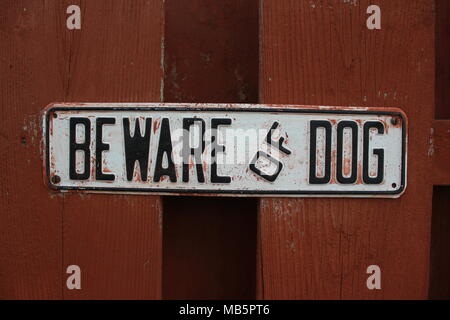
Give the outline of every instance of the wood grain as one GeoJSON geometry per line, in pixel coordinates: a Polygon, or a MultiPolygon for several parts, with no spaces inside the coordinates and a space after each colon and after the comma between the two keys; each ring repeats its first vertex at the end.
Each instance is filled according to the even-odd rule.
{"type": "Polygon", "coordinates": [[[409,122],[408,189],[399,200],[349,199],[306,199],[286,200],[266,199],[261,201],[259,216],[259,271],[258,298],[273,299],[418,299],[427,297],[431,215],[432,185],[429,174],[431,162],[428,156],[431,122],[434,112],[434,2],[430,0],[404,1],[380,0],[376,2],[382,9],[382,30],[371,31],[366,28],[366,8],[373,3],[367,1],[351,1],[263,0],[261,4],[261,39],[260,102],[265,103],[284,103],[351,106],[400,107],[408,114],[409,122]],[[368,265],[380,265],[382,272],[382,290],[367,290],[366,283],[368,265]]]}
{"type": "Polygon", "coordinates": [[[162,68],[161,59],[164,17],[162,0],[137,0],[130,6],[128,1],[17,1],[7,0],[0,3],[0,86],[1,90],[0,119],[1,164],[0,191],[0,298],[16,299],[141,298],[161,298],[161,261],[162,231],[160,198],[128,196],[59,194],[51,192],[44,186],[40,142],[40,112],[50,102],[110,102],[161,101],[162,68]],[[82,273],[82,291],[70,291],[66,289],[66,267],[72,264],[80,265],[82,273]],[[66,8],[73,4],[81,5],[83,29],[71,31],[66,28],[66,8]]]}
{"type": "Polygon", "coordinates": [[[435,0],[436,23],[436,38],[435,42],[436,46],[436,110],[435,115],[437,119],[450,119],[450,90],[448,90],[450,82],[450,44],[448,40],[450,36],[450,2],[446,0],[435,0]]]}
{"type": "Polygon", "coordinates": [[[448,40],[450,36],[450,2],[445,0],[436,0],[436,110],[435,115],[438,120],[433,123],[433,129],[432,136],[430,140],[430,153],[433,163],[432,169],[433,177],[433,181],[436,186],[433,193],[433,212],[431,242],[430,275],[429,299],[450,299],[450,220],[448,200],[450,197],[450,169],[450,91],[448,90],[450,82],[450,44],[448,40]]]}
{"type": "Polygon", "coordinates": [[[0,172],[0,299],[51,299],[62,298],[62,242],[61,233],[62,211],[62,197],[51,193],[43,184],[43,172],[40,148],[41,129],[39,117],[41,109],[53,100],[64,100],[66,76],[60,64],[63,60],[58,51],[63,29],[58,27],[58,21],[56,13],[56,2],[47,3],[45,7],[43,1],[0,1],[0,172]]]}
{"type": "MultiPolygon", "coordinates": [[[[193,0],[188,1],[166,0],[165,57],[165,75],[164,102],[212,102],[256,103],[258,92],[258,2],[254,0],[231,0],[227,1],[193,0]]],[[[163,298],[168,299],[251,299],[255,298],[256,222],[257,199],[237,199],[193,197],[186,198],[172,197],[164,197],[164,251],[163,298]]]]}
{"type": "Polygon", "coordinates": [[[433,122],[432,129],[432,133],[430,138],[429,155],[432,160],[432,180],[434,185],[450,185],[450,120],[437,120],[433,122]]]}
{"type": "Polygon", "coordinates": [[[196,0],[188,1],[166,0],[165,63],[165,85],[164,98],[166,102],[221,103],[257,103],[258,97],[258,4],[257,0],[230,0],[226,1],[196,0]]]}
{"type": "Polygon", "coordinates": [[[450,299],[450,279],[449,275],[450,271],[450,237],[449,233],[450,229],[450,219],[448,201],[450,193],[450,187],[446,186],[434,187],[433,204],[432,233],[430,263],[430,276],[429,299],[450,299]]]}
{"type": "Polygon", "coordinates": [[[255,299],[255,259],[256,241],[255,237],[256,229],[256,200],[249,198],[240,198],[228,199],[213,197],[164,197],[164,226],[163,299],[255,299]]]}
{"type": "MultiPolygon", "coordinates": [[[[83,277],[82,290],[64,290],[64,297],[70,299],[161,299],[162,249],[162,208],[159,197],[148,196],[114,195],[91,195],[69,194],[64,196],[64,209],[63,224],[64,266],[75,264],[81,266],[83,277]]],[[[67,43],[66,52],[69,62],[69,79],[66,89],[66,102],[161,102],[161,87],[163,74],[161,62],[164,15],[163,0],[143,0],[133,1],[132,7],[127,0],[113,1],[101,1],[82,1],[83,21],[82,30],[77,32],[66,31],[67,43]]]]}

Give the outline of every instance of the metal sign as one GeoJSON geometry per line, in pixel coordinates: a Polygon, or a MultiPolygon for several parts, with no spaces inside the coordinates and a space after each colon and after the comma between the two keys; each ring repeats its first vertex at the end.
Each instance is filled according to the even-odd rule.
{"type": "Polygon", "coordinates": [[[51,188],[62,191],[116,192],[161,194],[200,194],[237,196],[324,197],[398,197],[404,192],[406,185],[407,117],[398,109],[264,105],[184,104],[57,104],[48,106],[44,113],[44,143],[47,183],[51,188]]]}

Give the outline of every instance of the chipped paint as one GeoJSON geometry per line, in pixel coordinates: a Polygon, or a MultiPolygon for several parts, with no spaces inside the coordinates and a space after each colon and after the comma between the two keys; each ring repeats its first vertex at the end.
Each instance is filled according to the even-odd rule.
{"type": "Polygon", "coordinates": [[[430,131],[429,145],[428,152],[428,157],[432,157],[435,153],[434,136],[435,131],[434,128],[431,128],[430,131]]]}
{"type": "MultiPolygon", "coordinates": [[[[137,103],[125,104],[95,103],[91,104],[56,103],[46,108],[44,130],[50,142],[44,146],[48,151],[46,169],[48,180],[57,175],[62,181],[57,184],[47,181],[51,188],[66,192],[82,191],[97,192],[111,192],[115,190],[128,193],[180,194],[234,196],[267,196],[388,197],[397,197],[403,192],[406,185],[406,117],[399,109],[319,106],[227,104],[185,104],[137,103]],[[210,159],[205,159],[211,152],[211,140],[205,135],[206,146],[201,163],[206,182],[197,182],[196,167],[191,157],[188,163],[189,183],[182,182],[182,163],[178,159],[175,143],[177,136],[173,130],[182,128],[182,117],[193,117],[205,119],[208,127],[212,118],[230,118],[232,125],[226,129],[249,129],[260,130],[266,135],[273,123],[279,122],[281,127],[274,131],[273,142],[283,137],[283,146],[290,148],[292,153],[274,153],[274,146],[261,139],[252,144],[256,151],[264,151],[274,159],[260,165],[259,170],[270,176],[272,171],[279,172],[272,182],[253,169],[249,170],[249,161],[220,163],[221,175],[230,176],[231,183],[212,182],[210,159]],[[147,117],[152,119],[148,180],[144,182],[136,162],[131,181],[127,180],[125,172],[123,136],[120,124],[123,117],[140,120],[143,133],[142,121],[147,117]],[[69,118],[74,115],[91,119],[90,164],[89,178],[85,180],[71,180],[68,175],[69,118]],[[370,132],[367,137],[372,149],[381,148],[385,150],[385,178],[376,185],[370,185],[362,179],[363,153],[363,125],[368,121],[377,121],[383,124],[384,133],[370,132]],[[357,154],[357,178],[353,184],[344,185],[336,179],[337,164],[336,129],[339,121],[350,120],[357,124],[359,135],[358,151],[352,150],[349,137],[344,139],[343,176],[351,177],[353,151],[357,154]],[[310,136],[309,123],[314,120],[328,121],[332,129],[331,159],[325,159],[325,135],[317,135],[316,163],[317,177],[325,177],[325,163],[329,162],[331,174],[328,182],[323,184],[311,183],[309,172],[309,146],[310,136]],[[158,144],[160,140],[162,118],[170,119],[174,161],[176,182],[163,175],[159,181],[153,181],[158,144]],[[96,179],[95,141],[95,117],[115,117],[116,125],[106,128],[102,139],[112,148],[102,152],[103,156],[101,164],[103,174],[115,174],[114,181],[101,181],[96,179]],[[283,165],[279,169],[273,165],[275,160],[283,165]],[[56,110],[58,117],[51,116],[56,110]]],[[[370,155],[369,176],[377,176],[377,156],[370,155]]],[[[226,150],[242,155],[235,146],[226,144],[230,142],[225,140],[226,150]]],[[[249,151],[244,159],[253,159],[255,154],[249,151]]],[[[79,160],[74,167],[84,167],[79,160]]]]}

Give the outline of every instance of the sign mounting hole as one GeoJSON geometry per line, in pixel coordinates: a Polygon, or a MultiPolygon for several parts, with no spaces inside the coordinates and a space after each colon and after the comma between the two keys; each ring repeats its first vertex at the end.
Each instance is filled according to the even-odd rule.
{"type": "Polygon", "coordinates": [[[53,175],[55,176],[52,176],[51,181],[53,184],[58,184],[62,181],[61,180],[60,176],[56,175],[53,175]]]}

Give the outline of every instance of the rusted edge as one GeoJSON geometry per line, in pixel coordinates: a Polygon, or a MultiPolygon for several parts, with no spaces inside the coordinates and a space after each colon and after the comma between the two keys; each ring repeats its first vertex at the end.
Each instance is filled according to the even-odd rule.
{"type": "MultiPolygon", "coordinates": [[[[397,192],[389,195],[391,199],[396,199],[402,196],[406,192],[407,182],[408,136],[408,118],[405,112],[399,108],[357,107],[321,106],[282,104],[234,104],[184,103],[91,103],[87,102],[79,103],[56,102],[48,104],[41,112],[42,122],[42,127],[43,173],[44,184],[52,190],[60,192],[84,192],[105,194],[111,192],[99,190],[93,190],[89,188],[84,189],[80,187],[75,190],[64,190],[52,183],[50,175],[49,156],[49,135],[50,116],[56,110],[60,108],[65,109],[73,107],[79,109],[87,109],[85,110],[106,108],[111,109],[151,109],[157,111],[186,111],[186,109],[193,111],[205,111],[206,108],[211,109],[217,109],[221,111],[232,111],[249,109],[250,110],[261,109],[261,111],[269,111],[266,109],[273,109],[273,112],[285,112],[290,109],[295,110],[315,111],[319,110],[326,113],[343,113],[343,111],[350,113],[370,113],[397,116],[402,120],[395,126],[402,126],[403,135],[402,184],[397,192]]],[[[182,192],[165,192],[163,190],[153,193],[143,192],[119,191],[124,194],[143,195],[168,195],[199,196],[244,197],[251,196],[247,194],[232,193],[234,194],[182,192]]],[[[320,194],[316,195],[312,194],[307,196],[313,198],[320,198],[322,197],[333,198],[349,197],[341,194],[320,194]]],[[[351,198],[366,198],[368,195],[360,194],[353,194],[351,198]]],[[[370,198],[385,198],[385,195],[379,195],[373,194],[370,198]]],[[[287,194],[282,197],[301,197],[301,195],[291,195],[287,194]]],[[[279,196],[279,195],[264,194],[264,196],[270,197],[279,196]]]]}

